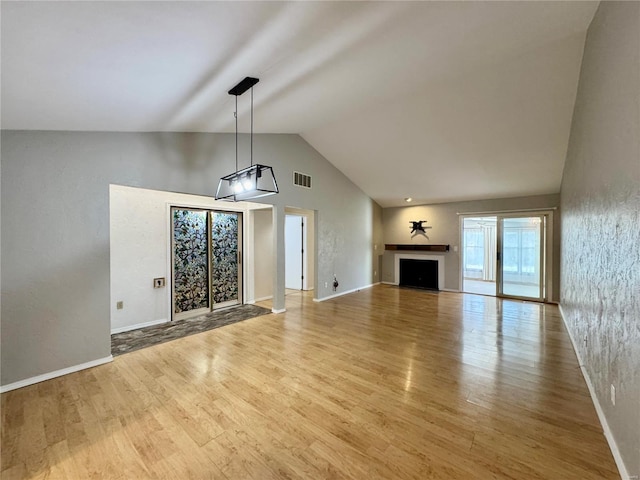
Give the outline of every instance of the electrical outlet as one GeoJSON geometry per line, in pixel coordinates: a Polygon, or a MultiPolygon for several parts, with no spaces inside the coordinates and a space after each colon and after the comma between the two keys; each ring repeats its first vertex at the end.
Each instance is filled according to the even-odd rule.
{"type": "Polygon", "coordinates": [[[116,308],[119,310],[123,309],[123,301],[118,301],[116,304],[116,308]]]}
{"type": "Polygon", "coordinates": [[[611,402],[614,407],[616,403],[616,390],[614,385],[612,383],[610,387],[611,389],[611,402]]]}
{"type": "Polygon", "coordinates": [[[154,278],[154,288],[161,288],[165,286],[165,279],[164,277],[160,277],[158,278],[154,278]]]}
{"type": "Polygon", "coordinates": [[[328,288],[328,282],[325,282],[324,285],[325,288],[328,288]]]}
{"type": "Polygon", "coordinates": [[[377,274],[377,272],[375,269],[374,272],[374,278],[377,274]]]}

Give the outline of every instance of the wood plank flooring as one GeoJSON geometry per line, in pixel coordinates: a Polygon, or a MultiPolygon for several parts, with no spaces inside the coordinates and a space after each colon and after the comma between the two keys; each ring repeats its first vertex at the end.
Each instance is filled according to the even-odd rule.
{"type": "Polygon", "coordinates": [[[309,292],[286,296],[287,313],[271,314],[116,357],[115,362],[3,394],[1,479],[150,479],[300,479],[614,479],[619,477],[557,307],[464,294],[423,292],[382,285],[321,303],[313,303],[309,292]]]}

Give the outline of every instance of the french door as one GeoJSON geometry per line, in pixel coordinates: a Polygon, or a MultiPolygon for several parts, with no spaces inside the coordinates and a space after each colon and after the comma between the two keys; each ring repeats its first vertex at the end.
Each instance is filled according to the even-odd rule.
{"type": "Polygon", "coordinates": [[[206,313],[216,309],[242,303],[242,214],[237,212],[227,212],[175,207],[171,209],[172,223],[172,260],[173,276],[172,289],[173,319],[182,319],[206,313]]]}
{"type": "Polygon", "coordinates": [[[523,214],[482,216],[480,217],[467,217],[462,220],[463,238],[462,288],[464,292],[544,301],[546,297],[545,277],[548,216],[544,214],[527,215],[523,214]]]}

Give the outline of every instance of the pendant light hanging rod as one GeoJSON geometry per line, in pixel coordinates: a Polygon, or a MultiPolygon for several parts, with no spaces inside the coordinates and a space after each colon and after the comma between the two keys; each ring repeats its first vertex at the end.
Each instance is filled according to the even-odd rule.
{"type": "MultiPolygon", "coordinates": [[[[253,166],[253,85],[251,88],[251,96],[250,125],[251,123],[250,130],[250,165],[253,166]]],[[[237,102],[237,98],[236,96],[236,100],[237,102]]],[[[237,171],[237,167],[236,165],[236,169],[237,171]]],[[[237,112],[237,107],[236,110],[237,112]]]]}
{"type": "Polygon", "coordinates": [[[235,168],[237,172],[238,170],[238,96],[235,96],[235,110],[234,114],[235,120],[235,168]]]}

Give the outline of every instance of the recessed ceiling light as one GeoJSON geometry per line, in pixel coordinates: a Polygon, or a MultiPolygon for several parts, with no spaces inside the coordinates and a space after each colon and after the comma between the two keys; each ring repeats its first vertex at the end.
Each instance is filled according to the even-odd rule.
{"type": "Polygon", "coordinates": [[[403,200],[406,200],[404,201],[408,203],[412,202],[412,198],[410,197],[408,197],[403,200]]]}

